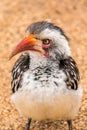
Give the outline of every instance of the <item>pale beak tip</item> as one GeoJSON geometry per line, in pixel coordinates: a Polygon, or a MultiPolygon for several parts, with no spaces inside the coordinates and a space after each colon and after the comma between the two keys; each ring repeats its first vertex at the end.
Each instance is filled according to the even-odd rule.
{"type": "Polygon", "coordinates": [[[13,56],[15,56],[14,52],[13,54],[12,52],[8,59],[9,60],[11,60],[13,56]]]}

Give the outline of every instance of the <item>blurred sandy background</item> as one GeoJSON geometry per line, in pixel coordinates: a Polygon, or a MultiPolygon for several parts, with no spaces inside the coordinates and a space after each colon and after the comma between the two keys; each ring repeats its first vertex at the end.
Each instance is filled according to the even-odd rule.
{"type": "MultiPolygon", "coordinates": [[[[84,93],[82,102],[79,114],[77,118],[73,121],[73,126],[74,130],[87,130],[87,0],[33,0],[13,0],[15,1],[9,0],[0,0],[0,130],[24,130],[26,121],[26,119],[20,117],[14,106],[12,105],[10,100],[11,90],[10,82],[11,72],[11,71],[14,61],[19,57],[17,56],[10,61],[8,61],[9,56],[12,51],[14,47],[24,36],[26,27],[33,22],[41,20],[50,19],[52,20],[52,22],[59,26],[63,28],[66,34],[69,38],[70,40],[70,44],[72,52],[73,58],[76,60],[79,67],[81,78],[81,84],[84,90],[84,93]]],[[[43,128],[46,130],[68,130],[67,125],[67,123],[63,121],[47,122],[38,122],[33,121],[31,125],[31,130],[42,130],[43,128]]]]}

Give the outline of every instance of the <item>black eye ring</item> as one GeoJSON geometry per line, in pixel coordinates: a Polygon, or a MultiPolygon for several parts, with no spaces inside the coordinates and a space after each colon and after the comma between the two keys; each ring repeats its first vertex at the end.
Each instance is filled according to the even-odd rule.
{"type": "Polygon", "coordinates": [[[50,40],[48,39],[43,39],[43,44],[47,45],[50,44],[50,40]]]}

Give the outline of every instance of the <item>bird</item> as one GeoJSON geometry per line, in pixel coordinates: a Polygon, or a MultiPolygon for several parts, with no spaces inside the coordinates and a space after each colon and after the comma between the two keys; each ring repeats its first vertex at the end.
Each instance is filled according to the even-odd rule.
{"type": "Polygon", "coordinates": [[[23,40],[19,42],[13,50],[10,57],[11,58],[20,53],[22,53],[14,64],[11,75],[12,78],[11,83],[12,92],[11,99],[16,108],[20,114],[28,119],[28,121],[26,124],[26,130],[29,130],[32,119],[40,121],[49,119],[50,120],[63,120],[67,121],[68,127],[69,130],[73,130],[72,125],[72,120],[77,116],[80,106],[82,98],[82,88],[79,86],[80,76],[79,72],[78,67],[74,59],[72,58],[71,53],[69,42],[69,38],[65,35],[65,33],[61,27],[57,26],[53,23],[45,21],[37,21],[28,26],[26,30],[26,35],[23,39],[23,40]]]}

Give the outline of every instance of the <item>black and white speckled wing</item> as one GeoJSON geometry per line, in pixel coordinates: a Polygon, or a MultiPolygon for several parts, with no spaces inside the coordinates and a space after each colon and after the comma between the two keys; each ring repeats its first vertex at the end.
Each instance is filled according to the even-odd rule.
{"type": "Polygon", "coordinates": [[[72,89],[77,90],[78,88],[78,83],[80,79],[79,75],[79,71],[77,65],[73,59],[71,58],[73,57],[68,57],[62,60],[60,60],[60,66],[59,64],[60,69],[62,69],[66,75],[66,78],[67,76],[65,83],[66,81],[67,87],[68,89],[72,89]]]}
{"type": "Polygon", "coordinates": [[[25,71],[29,69],[30,59],[29,55],[30,54],[26,53],[22,55],[21,55],[17,61],[16,62],[12,70],[12,82],[11,80],[12,91],[13,93],[17,91],[19,87],[20,89],[21,86],[21,82],[22,76],[25,71]]]}

